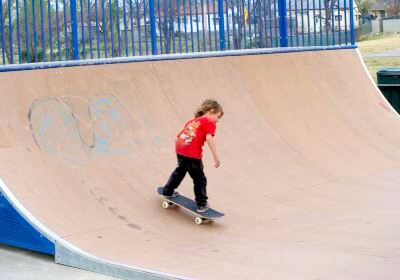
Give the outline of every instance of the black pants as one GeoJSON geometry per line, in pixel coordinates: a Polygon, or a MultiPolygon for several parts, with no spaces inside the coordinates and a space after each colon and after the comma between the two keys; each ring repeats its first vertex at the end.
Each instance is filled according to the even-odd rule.
{"type": "Polygon", "coordinates": [[[180,184],[184,178],[187,172],[188,172],[192,179],[194,183],[194,187],[195,199],[198,206],[205,206],[207,203],[207,199],[208,199],[206,191],[207,179],[203,171],[204,167],[201,159],[186,157],[181,155],[177,155],[178,165],[176,169],[172,173],[166,185],[164,186],[163,195],[172,195],[174,191],[180,184]]]}

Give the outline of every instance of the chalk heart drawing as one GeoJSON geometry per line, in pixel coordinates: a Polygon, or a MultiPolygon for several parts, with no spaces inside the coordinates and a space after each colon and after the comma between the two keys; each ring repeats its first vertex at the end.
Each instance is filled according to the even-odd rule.
{"type": "Polygon", "coordinates": [[[126,108],[117,97],[109,94],[99,94],[90,99],[86,99],[78,96],[68,95],[56,97],[42,97],[34,101],[31,105],[28,115],[29,125],[35,142],[39,149],[53,155],[61,156],[65,158],[74,160],[90,156],[94,154],[99,155],[125,155],[130,153],[132,146],[130,142],[133,123],[126,108]]]}

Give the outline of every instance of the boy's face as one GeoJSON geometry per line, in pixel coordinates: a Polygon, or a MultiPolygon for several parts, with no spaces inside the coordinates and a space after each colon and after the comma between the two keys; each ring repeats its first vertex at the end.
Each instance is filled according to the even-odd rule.
{"type": "Polygon", "coordinates": [[[210,119],[216,123],[217,123],[222,116],[222,113],[220,112],[215,113],[211,112],[209,115],[210,119]]]}

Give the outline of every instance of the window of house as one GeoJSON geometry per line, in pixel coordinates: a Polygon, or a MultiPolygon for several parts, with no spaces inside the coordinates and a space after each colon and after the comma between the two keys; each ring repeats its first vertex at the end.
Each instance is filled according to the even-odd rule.
{"type": "Polygon", "coordinates": [[[342,21],[342,15],[335,15],[335,21],[342,21]]]}

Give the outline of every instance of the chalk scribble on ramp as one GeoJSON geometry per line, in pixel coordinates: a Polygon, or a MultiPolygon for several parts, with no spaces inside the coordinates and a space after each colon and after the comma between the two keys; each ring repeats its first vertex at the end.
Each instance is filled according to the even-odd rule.
{"type": "MultiPolygon", "coordinates": [[[[4,182],[3,191],[16,208],[38,229],[56,244],[56,254],[59,262],[123,277],[138,276],[136,268],[146,268],[142,277],[156,277],[157,271],[164,272],[158,277],[186,277],[204,279],[242,279],[244,275],[254,279],[371,279],[399,276],[398,257],[400,178],[400,123],[397,115],[383,98],[367,75],[356,50],[327,51],[147,62],[2,73],[0,77],[0,175],[4,182]],[[173,144],[176,133],[202,100],[212,96],[222,102],[226,114],[218,125],[217,140],[223,166],[215,171],[208,153],[205,158],[211,204],[228,215],[212,225],[198,226],[180,210],[163,210],[154,188],[164,183],[175,163],[173,144]]],[[[192,190],[191,182],[186,178],[180,192],[190,195],[192,190]]]]}

